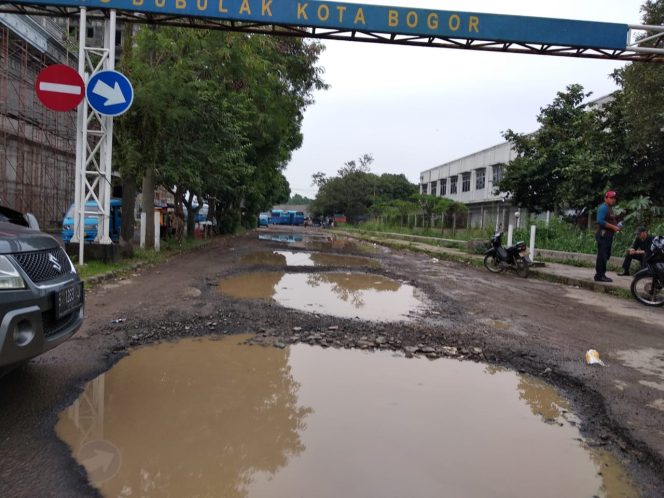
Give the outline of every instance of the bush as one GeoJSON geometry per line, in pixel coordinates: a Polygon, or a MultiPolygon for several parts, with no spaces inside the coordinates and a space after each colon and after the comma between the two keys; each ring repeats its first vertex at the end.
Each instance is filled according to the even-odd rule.
{"type": "MultiPolygon", "coordinates": [[[[577,225],[559,220],[551,220],[548,226],[543,222],[537,222],[536,243],[536,248],[590,254],[596,253],[595,229],[582,228],[577,225]]],[[[400,227],[399,225],[391,225],[369,222],[358,226],[360,230],[383,232],[392,232],[407,235],[414,235],[461,240],[484,239],[488,241],[493,233],[493,229],[457,229],[453,238],[451,229],[447,228],[442,236],[440,229],[400,227]]],[[[636,225],[630,223],[624,227],[623,231],[615,236],[612,253],[615,256],[621,256],[634,242],[636,225]]],[[[514,230],[513,238],[514,242],[522,240],[529,244],[530,236],[530,227],[514,230]]],[[[664,235],[664,220],[657,220],[650,229],[651,235],[664,235]]],[[[507,229],[502,242],[507,243],[507,229]]]]}
{"type": "MultiPolygon", "coordinates": [[[[544,249],[591,254],[596,253],[595,229],[582,229],[577,226],[562,221],[552,220],[548,227],[542,222],[535,223],[537,227],[536,238],[536,248],[544,249]]],[[[621,232],[614,237],[612,256],[621,256],[634,243],[636,226],[628,223],[621,232]]],[[[530,236],[530,228],[515,230],[513,240],[525,240],[528,244],[530,236]]],[[[660,223],[650,230],[650,234],[664,233],[664,223],[660,223]]]]}

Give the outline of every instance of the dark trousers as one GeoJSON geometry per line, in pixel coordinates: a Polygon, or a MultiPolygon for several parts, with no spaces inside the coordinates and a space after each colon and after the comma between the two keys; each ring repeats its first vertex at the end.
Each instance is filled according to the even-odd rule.
{"type": "Polygon", "coordinates": [[[645,266],[644,255],[642,254],[636,254],[634,255],[626,254],[622,267],[625,273],[629,273],[632,260],[637,260],[640,264],[640,268],[643,268],[645,266]]]}
{"type": "Polygon", "coordinates": [[[608,230],[600,230],[596,235],[597,247],[596,270],[595,277],[602,277],[606,276],[606,269],[607,263],[611,255],[613,237],[613,233],[608,230]]]}

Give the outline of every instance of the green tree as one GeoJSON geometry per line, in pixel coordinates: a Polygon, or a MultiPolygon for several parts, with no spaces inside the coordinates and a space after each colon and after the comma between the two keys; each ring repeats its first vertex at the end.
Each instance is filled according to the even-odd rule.
{"type": "Polygon", "coordinates": [[[337,176],[329,178],[322,172],[315,173],[312,177],[313,183],[319,187],[319,191],[312,205],[313,212],[317,214],[328,214],[341,213],[345,214],[348,220],[352,222],[367,215],[376,198],[376,189],[378,182],[378,177],[370,171],[370,166],[373,161],[371,154],[364,154],[357,161],[353,160],[346,162],[343,167],[339,169],[337,176]]]}
{"type": "Polygon", "coordinates": [[[559,91],[552,104],[542,109],[537,119],[541,126],[534,134],[519,134],[509,130],[504,133],[505,138],[511,143],[518,156],[508,164],[504,175],[498,186],[499,190],[511,193],[516,204],[536,212],[566,208],[578,209],[594,205],[601,192],[611,184],[611,178],[619,172],[620,164],[608,152],[607,143],[610,139],[606,124],[598,111],[590,109],[583,102],[591,93],[584,93],[582,85],[569,85],[564,93],[559,91]]]}
{"type": "Polygon", "coordinates": [[[314,201],[313,200],[299,194],[293,194],[295,195],[291,196],[287,203],[287,204],[292,205],[305,205],[310,204],[314,201]]]}
{"type": "MultiPolygon", "coordinates": [[[[336,212],[343,212],[349,220],[353,221],[370,213],[377,216],[399,215],[403,218],[402,206],[392,210],[396,205],[392,201],[401,200],[405,202],[417,191],[417,186],[409,182],[404,174],[385,174],[378,176],[370,172],[370,167],[373,162],[372,154],[363,154],[357,161],[353,160],[346,162],[343,167],[338,170],[337,176],[328,177],[322,172],[318,172],[312,175],[312,184],[318,186],[319,190],[316,198],[312,204],[312,211],[318,214],[330,214],[336,212]]],[[[412,207],[412,203],[408,200],[408,206],[412,207]]]]}
{"type": "Polygon", "coordinates": [[[144,207],[151,210],[153,185],[160,184],[176,193],[177,200],[188,204],[190,234],[193,223],[194,210],[191,201],[195,198],[211,201],[224,229],[232,230],[241,222],[254,224],[257,213],[275,203],[288,201],[290,189],[283,172],[292,151],[301,145],[302,138],[300,130],[304,108],[312,102],[312,91],[326,87],[320,76],[322,70],[315,65],[322,48],[319,43],[275,36],[251,36],[235,33],[177,28],[145,28],[140,30],[123,64],[135,85],[136,93],[132,112],[118,122],[119,135],[129,139],[124,144],[122,157],[131,163],[131,170],[143,175],[144,207]]]}
{"type": "MultiPolygon", "coordinates": [[[[646,196],[655,204],[664,204],[664,66],[657,64],[634,62],[614,72],[613,77],[622,89],[616,93],[608,115],[613,142],[621,156],[622,168],[616,180],[616,187],[623,198],[646,196]]],[[[647,0],[642,8],[643,23],[647,25],[664,25],[664,0],[647,0]]],[[[664,48],[664,39],[658,38],[646,44],[656,48],[664,48]]],[[[650,32],[646,36],[655,34],[650,32]]]]}
{"type": "Polygon", "coordinates": [[[431,228],[433,225],[433,217],[434,213],[439,212],[436,208],[439,204],[439,200],[442,199],[432,195],[422,194],[414,194],[411,199],[420,207],[420,212],[424,219],[423,224],[427,222],[431,228]]]}
{"type": "Polygon", "coordinates": [[[366,215],[373,202],[373,191],[378,177],[371,173],[356,171],[345,175],[331,178],[319,189],[317,196],[312,205],[313,212],[321,214],[343,213],[352,222],[366,215]]]}
{"type": "Polygon", "coordinates": [[[398,214],[400,218],[400,226],[403,227],[405,222],[410,214],[416,212],[418,208],[417,204],[409,200],[397,199],[390,202],[398,214]]]}
{"type": "Polygon", "coordinates": [[[364,173],[370,173],[370,167],[374,160],[372,155],[364,153],[357,161],[353,160],[346,162],[342,168],[338,170],[338,176],[343,177],[347,175],[359,172],[364,173]]]}
{"type": "Polygon", "coordinates": [[[400,199],[407,199],[414,194],[418,192],[418,187],[409,181],[404,174],[386,174],[379,175],[376,191],[378,198],[384,201],[388,201],[400,199]]]}

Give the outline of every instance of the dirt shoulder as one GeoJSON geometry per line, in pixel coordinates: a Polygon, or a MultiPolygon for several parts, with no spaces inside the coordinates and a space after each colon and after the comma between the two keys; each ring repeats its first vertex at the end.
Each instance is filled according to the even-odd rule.
{"type": "MultiPolygon", "coordinates": [[[[103,283],[87,291],[85,326],[73,339],[0,381],[0,454],[5,464],[0,471],[0,480],[17,496],[94,496],[97,492],[86,482],[84,470],[71,459],[68,448],[53,433],[58,414],[77,397],[86,383],[137,346],[181,337],[255,332],[255,341],[281,347],[299,341],[323,346],[403,350],[407,356],[453,357],[499,364],[546,379],[564,391],[582,420],[581,428],[592,444],[605,447],[628,465],[646,498],[664,495],[664,394],[659,387],[664,383],[664,369],[657,370],[658,361],[664,361],[664,331],[661,310],[649,310],[621,299],[547,282],[493,274],[457,262],[435,261],[426,255],[378,247],[367,250],[342,244],[314,245],[310,249],[368,256],[380,262],[380,267],[369,271],[411,283],[426,295],[431,304],[415,321],[406,323],[372,323],[293,311],[265,301],[240,301],[223,296],[216,289],[221,278],[251,270],[284,270],[280,267],[259,266],[243,263],[243,257],[258,251],[284,250],[283,243],[258,239],[255,231],[239,237],[222,237],[207,246],[176,257],[159,266],[142,268],[126,278],[103,283]],[[589,367],[583,361],[585,350],[597,348],[608,367],[589,367]]],[[[312,268],[294,267],[288,271],[309,272],[312,268]]],[[[323,267],[316,271],[331,271],[337,268],[323,267]]],[[[322,230],[314,233],[327,238],[322,230]]],[[[293,251],[307,248],[290,246],[293,251]]]]}

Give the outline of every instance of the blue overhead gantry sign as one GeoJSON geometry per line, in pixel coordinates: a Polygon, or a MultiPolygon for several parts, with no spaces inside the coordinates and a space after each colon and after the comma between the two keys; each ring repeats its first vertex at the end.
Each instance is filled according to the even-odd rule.
{"type": "Polygon", "coordinates": [[[19,0],[10,2],[16,4],[95,8],[173,16],[190,17],[270,24],[418,36],[494,41],[507,43],[536,44],[579,47],[612,50],[626,50],[629,26],[625,24],[463,12],[314,0],[303,1],[293,0],[19,0]]]}
{"type": "Polygon", "coordinates": [[[0,0],[0,12],[17,12],[34,15],[73,16],[78,9],[86,8],[88,16],[104,18],[109,10],[115,11],[118,19],[131,22],[257,33],[268,33],[287,36],[360,41],[366,42],[562,56],[655,62],[664,63],[664,26],[653,26],[455,11],[318,0],[0,0]]]}

